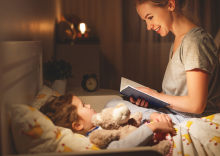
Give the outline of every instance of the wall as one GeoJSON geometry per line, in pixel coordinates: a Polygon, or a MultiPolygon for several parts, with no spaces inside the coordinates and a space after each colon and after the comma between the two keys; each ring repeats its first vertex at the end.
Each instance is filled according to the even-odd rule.
{"type": "MultiPolygon", "coordinates": [[[[5,41],[42,41],[43,49],[43,57],[44,61],[51,58],[54,51],[54,39],[55,23],[57,18],[59,21],[60,13],[60,0],[0,0],[0,42],[5,41]]],[[[2,79],[1,74],[2,68],[0,64],[0,80],[2,79]]],[[[1,147],[0,149],[0,156],[1,154],[1,147]]]]}
{"type": "Polygon", "coordinates": [[[54,47],[55,25],[56,19],[60,18],[60,0],[0,0],[0,41],[42,41],[43,47],[43,61],[50,59],[54,51],[54,47]]]}

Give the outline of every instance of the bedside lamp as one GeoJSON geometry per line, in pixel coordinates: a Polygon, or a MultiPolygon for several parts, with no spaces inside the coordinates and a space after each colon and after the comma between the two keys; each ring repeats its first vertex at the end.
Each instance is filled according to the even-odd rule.
{"type": "Polygon", "coordinates": [[[80,23],[79,25],[79,29],[82,35],[83,38],[86,30],[86,24],[84,23],[80,23]]]}

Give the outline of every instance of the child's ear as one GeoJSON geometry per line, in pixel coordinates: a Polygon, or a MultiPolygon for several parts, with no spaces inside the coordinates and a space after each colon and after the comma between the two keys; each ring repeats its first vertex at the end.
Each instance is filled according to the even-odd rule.
{"type": "Polygon", "coordinates": [[[169,0],[168,3],[168,7],[169,11],[174,11],[176,5],[175,0],[169,0]]]}
{"type": "Polygon", "coordinates": [[[79,131],[83,130],[84,127],[83,124],[82,124],[78,122],[73,122],[72,124],[72,128],[77,131],[79,131]]]}

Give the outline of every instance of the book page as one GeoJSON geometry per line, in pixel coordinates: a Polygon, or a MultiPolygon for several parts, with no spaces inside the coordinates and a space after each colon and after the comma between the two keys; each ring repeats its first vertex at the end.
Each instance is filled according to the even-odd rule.
{"type": "Polygon", "coordinates": [[[123,77],[121,77],[121,81],[120,92],[128,86],[130,86],[134,88],[139,87],[147,87],[145,86],[133,81],[123,77]]]}

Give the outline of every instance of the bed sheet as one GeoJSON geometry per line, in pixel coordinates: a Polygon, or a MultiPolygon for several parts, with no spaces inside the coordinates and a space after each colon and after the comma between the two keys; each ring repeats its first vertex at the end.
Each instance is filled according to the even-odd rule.
{"type": "MultiPolygon", "coordinates": [[[[192,118],[188,120],[178,123],[174,126],[177,132],[176,134],[177,135],[172,137],[168,134],[166,137],[167,141],[168,140],[173,144],[173,148],[170,155],[177,156],[197,156],[195,155],[201,156],[205,156],[209,155],[210,156],[214,155],[219,156],[220,154],[220,126],[219,128],[220,122],[220,113],[219,113],[217,114],[216,114],[201,118],[192,118]]],[[[147,113],[148,109],[134,105],[129,102],[123,100],[113,99],[112,98],[105,106],[105,108],[112,107],[114,107],[117,103],[121,102],[126,104],[129,108],[131,111],[131,113],[138,111],[142,112],[144,114],[148,114],[150,113],[147,113]]]]}
{"type": "Polygon", "coordinates": [[[177,124],[174,126],[177,132],[176,136],[172,137],[169,135],[167,135],[167,139],[170,140],[173,145],[173,156],[182,156],[180,155],[189,156],[208,156],[206,155],[213,156],[219,156],[220,154],[220,126],[219,128],[220,122],[220,113],[219,113],[217,114],[216,114],[201,118],[193,118],[188,121],[187,121],[177,124]]]}

